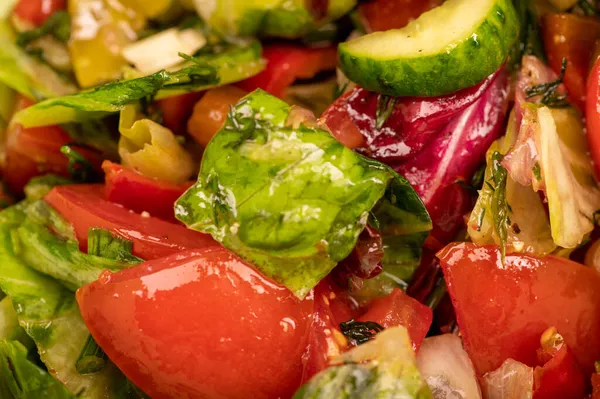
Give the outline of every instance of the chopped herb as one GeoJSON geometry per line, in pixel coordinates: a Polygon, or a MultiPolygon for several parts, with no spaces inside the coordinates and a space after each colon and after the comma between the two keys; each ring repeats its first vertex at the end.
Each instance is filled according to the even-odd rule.
{"type": "Polygon", "coordinates": [[[122,238],[105,229],[99,228],[90,228],[88,234],[88,254],[102,257],[117,261],[136,264],[143,262],[143,260],[133,255],[132,256],[133,243],[132,241],[122,238]]]}
{"type": "Polygon", "coordinates": [[[477,231],[480,232],[483,224],[486,211],[486,208],[483,208],[478,218],[477,223],[477,231]]]}
{"type": "Polygon", "coordinates": [[[23,32],[18,35],[16,41],[17,45],[21,47],[25,47],[32,42],[46,35],[51,35],[61,42],[65,43],[69,40],[71,33],[71,22],[69,14],[65,11],[57,11],[50,16],[43,25],[35,29],[23,32]]]}
{"type": "Polygon", "coordinates": [[[378,98],[378,102],[376,112],[376,128],[381,129],[385,123],[390,117],[395,105],[396,101],[396,97],[389,96],[380,94],[378,98]]]}
{"type": "Polygon", "coordinates": [[[371,321],[361,322],[351,319],[347,321],[340,323],[340,329],[344,336],[348,338],[351,344],[355,345],[359,345],[369,341],[369,340],[373,339],[376,334],[384,330],[384,327],[375,322],[371,321]]]}
{"type": "Polygon", "coordinates": [[[496,151],[492,154],[492,177],[486,182],[493,191],[492,198],[492,208],[494,224],[494,229],[499,239],[501,244],[502,260],[504,261],[506,250],[507,228],[510,224],[510,220],[509,215],[510,211],[510,207],[506,200],[506,192],[507,170],[500,164],[504,156],[500,153],[496,151]]]}
{"type": "Polygon", "coordinates": [[[540,166],[538,162],[536,162],[532,170],[535,177],[538,181],[541,181],[542,179],[540,166]]]}
{"type": "Polygon", "coordinates": [[[557,91],[559,87],[563,82],[567,65],[567,59],[563,57],[562,63],[561,72],[558,78],[554,81],[532,86],[525,90],[526,97],[527,99],[541,95],[542,96],[541,103],[551,108],[562,108],[568,106],[567,97],[566,93],[561,95],[557,91]]]}
{"type": "Polygon", "coordinates": [[[76,362],[76,369],[79,374],[92,374],[103,370],[107,362],[108,358],[104,351],[100,348],[91,335],[89,335],[85,344],[76,362]]]}
{"type": "Polygon", "coordinates": [[[65,155],[68,159],[68,169],[72,179],[76,182],[90,182],[98,179],[98,174],[85,156],[79,151],[74,148],[80,147],[93,152],[99,152],[95,148],[78,143],[67,143],[60,148],[61,153],[65,155]]]}

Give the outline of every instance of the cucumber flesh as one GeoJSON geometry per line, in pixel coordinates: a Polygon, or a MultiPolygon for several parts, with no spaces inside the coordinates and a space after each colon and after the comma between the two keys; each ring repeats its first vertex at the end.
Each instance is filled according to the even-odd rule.
{"type": "Polygon", "coordinates": [[[423,14],[403,28],[373,33],[339,45],[341,70],[353,81],[367,89],[389,95],[434,96],[445,94],[476,84],[497,70],[505,60],[518,35],[518,20],[511,0],[448,0],[443,5],[423,14]]]}

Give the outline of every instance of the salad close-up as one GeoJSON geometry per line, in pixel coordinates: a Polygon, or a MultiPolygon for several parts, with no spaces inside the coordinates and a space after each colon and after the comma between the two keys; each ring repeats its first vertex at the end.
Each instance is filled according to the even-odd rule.
{"type": "Polygon", "coordinates": [[[600,0],[0,0],[0,399],[600,399],[600,0]]]}

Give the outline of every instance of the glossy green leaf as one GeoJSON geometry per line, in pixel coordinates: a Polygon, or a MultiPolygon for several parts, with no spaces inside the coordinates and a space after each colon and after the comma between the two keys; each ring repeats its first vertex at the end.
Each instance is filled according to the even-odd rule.
{"type": "Polygon", "coordinates": [[[416,250],[418,240],[421,244],[432,224],[421,201],[409,184],[387,166],[363,157],[344,147],[326,131],[301,124],[297,127],[285,125],[291,110],[288,104],[258,89],[240,101],[232,110],[225,125],[206,148],[198,180],[176,203],[176,216],[190,228],[210,234],[228,248],[255,265],[260,270],[302,297],[341,260],[348,256],[372,213],[387,243],[416,250]]]}

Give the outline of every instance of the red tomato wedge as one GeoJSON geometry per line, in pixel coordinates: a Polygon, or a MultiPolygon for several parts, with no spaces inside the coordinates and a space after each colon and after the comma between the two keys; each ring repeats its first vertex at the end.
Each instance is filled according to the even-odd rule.
{"type": "Polygon", "coordinates": [[[14,9],[13,10],[13,14],[19,18],[36,26],[42,25],[48,18],[51,15],[56,11],[62,10],[66,8],[67,0],[19,0],[14,9]]]}
{"type": "Polygon", "coordinates": [[[538,365],[536,352],[542,334],[548,327],[556,327],[573,353],[583,371],[589,375],[593,371],[594,361],[600,359],[600,275],[596,270],[565,259],[551,256],[540,259],[524,255],[507,255],[503,266],[499,249],[494,246],[478,247],[471,243],[456,243],[448,246],[438,253],[463,338],[464,345],[472,360],[478,374],[482,375],[499,367],[509,357],[531,366],[538,365]]]}
{"type": "Polygon", "coordinates": [[[104,161],[102,167],[105,173],[105,198],[109,201],[123,205],[127,208],[139,213],[146,211],[152,216],[175,222],[174,211],[174,203],[194,182],[189,182],[181,184],[176,184],[147,177],[133,169],[122,165],[113,163],[109,161],[104,161]]]}
{"type": "Polygon", "coordinates": [[[237,86],[249,92],[254,90],[260,88],[278,97],[283,97],[287,88],[297,79],[304,79],[311,78],[319,72],[327,70],[334,70],[337,65],[337,51],[336,47],[315,48],[309,48],[295,45],[285,44],[273,44],[275,45],[265,46],[263,52],[263,56],[267,61],[266,69],[257,75],[252,77],[237,84],[237,86]]]}
{"type": "Polygon", "coordinates": [[[534,386],[533,399],[580,399],[584,398],[586,389],[586,383],[585,378],[579,368],[573,355],[566,345],[564,345],[541,367],[536,367],[534,371],[534,386]]]}
{"type": "Polygon", "coordinates": [[[186,133],[187,121],[191,115],[195,104],[203,96],[204,92],[192,92],[157,100],[156,104],[161,112],[163,125],[168,128],[176,134],[182,135],[186,133]]]}
{"type": "Polygon", "coordinates": [[[357,319],[359,321],[373,321],[386,328],[403,325],[406,328],[413,343],[413,349],[418,350],[430,327],[433,318],[432,309],[405,294],[399,289],[395,289],[392,293],[386,296],[374,299],[369,305],[368,311],[357,319]]]}
{"type": "Polygon", "coordinates": [[[600,176],[600,60],[595,62],[594,66],[590,74],[587,84],[586,118],[587,128],[587,137],[592,158],[593,159],[597,175],[600,176]]]}
{"type": "Polygon", "coordinates": [[[593,388],[592,399],[600,399],[600,374],[596,373],[592,375],[592,386],[593,388]]]}
{"type": "Polygon", "coordinates": [[[401,28],[408,24],[411,20],[418,18],[421,14],[434,8],[442,4],[444,0],[371,0],[359,4],[358,9],[361,21],[365,28],[369,32],[382,31],[401,28]]]}
{"type": "Polygon", "coordinates": [[[544,45],[548,58],[549,65],[556,73],[560,73],[563,58],[567,58],[567,66],[564,81],[568,91],[569,97],[581,110],[585,110],[586,84],[596,40],[600,38],[600,22],[597,18],[565,13],[561,14],[547,13],[543,18],[542,29],[544,41],[544,45]]]}
{"type": "Polygon", "coordinates": [[[209,398],[213,399],[262,398],[289,398],[299,386],[302,372],[301,357],[305,347],[313,306],[312,296],[300,301],[290,291],[266,278],[222,247],[213,247],[198,251],[190,251],[151,261],[116,274],[104,273],[97,281],[78,290],[77,297],[83,318],[92,335],[114,363],[139,387],[153,398],[209,398]]]}
{"type": "Polygon", "coordinates": [[[144,217],[117,204],[104,200],[104,185],[70,185],[54,187],[43,199],[52,206],[65,218],[72,223],[82,251],[87,251],[87,239],[89,229],[95,227],[107,229],[133,242],[133,254],[143,259],[148,260],[158,258],[189,249],[197,249],[218,244],[210,236],[190,230],[178,224],[170,223],[154,217],[144,217]]]}

